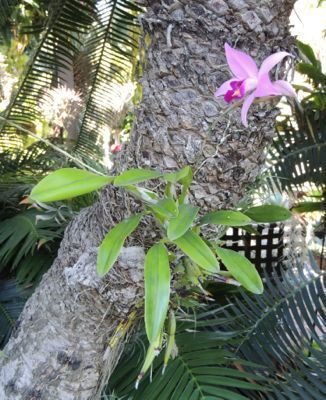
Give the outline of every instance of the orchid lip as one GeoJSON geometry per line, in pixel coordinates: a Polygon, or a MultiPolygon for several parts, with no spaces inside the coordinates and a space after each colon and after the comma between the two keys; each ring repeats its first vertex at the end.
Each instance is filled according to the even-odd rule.
{"type": "Polygon", "coordinates": [[[243,80],[239,81],[240,80],[236,80],[229,83],[232,89],[229,90],[225,93],[224,100],[228,103],[232,102],[235,99],[240,99],[244,97],[245,93],[243,82],[245,82],[243,80]]]}

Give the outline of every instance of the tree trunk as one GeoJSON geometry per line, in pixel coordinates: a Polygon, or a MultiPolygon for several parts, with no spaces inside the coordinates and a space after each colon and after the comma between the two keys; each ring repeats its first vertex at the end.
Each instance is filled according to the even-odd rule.
{"type": "MultiPolygon", "coordinates": [[[[144,59],[143,94],[130,144],[120,159],[120,168],[135,166],[172,170],[190,164],[195,174],[195,181],[191,189],[192,201],[206,209],[226,208],[235,205],[243,195],[246,186],[254,181],[264,161],[264,150],[273,137],[276,111],[269,103],[251,108],[248,129],[240,125],[239,109],[227,114],[221,114],[223,102],[212,96],[217,87],[229,77],[224,54],[224,42],[246,51],[260,61],[268,55],[281,49],[291,50],[292,42],[288,30],[288,18],[295,0],[227,0],[147,0],[148,10],[141,20],[148,47],[143,48],[144,59]]],[[[100,280],[95,273],[96,251],[106,231],[118,221],[130,214],[138,205],[122,191],[109,187],[102,191],[99,202],[80,213],[67,229],[56,261],[26,305],[16,329],[4,351],[8,357],[1,360],[0,381],[0,399],[14,400],[41,399],[47,400],[98,399],[104,384],[115,366],[126,338],[122,335],[119,323],[129,318],[134,306],[142,299],[142,268],[145,248],[152,239],[153,226],[143,223],[140,235],[133,236],[109,276],[100,280]]]]}

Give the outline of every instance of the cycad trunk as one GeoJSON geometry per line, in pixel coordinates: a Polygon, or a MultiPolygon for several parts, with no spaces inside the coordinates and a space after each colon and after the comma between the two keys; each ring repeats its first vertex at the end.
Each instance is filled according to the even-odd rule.
{"type": "MultiPolygon", "coordinates": [[[[127,165],[171,170],[190,164],[195,172],[195,182],[191,189],[192,200],[206,209],[229,207],[237,203],[243,194],[247,184],[253,182],[264,160],[264,149],[272,139],[275,113],[270,104],[251,108],[248,130],[239,123],[239,109],[222,116],[223,101],[213,98],[216,87],[228,78],[224,52],[225,42],[247,51],[259,60],[280,49],[290,50],[292,42],[288,32],[288,17],[295,0],[263,0],[259,1],[227,0],[152,0],[147,2],[148,11],[141,20],[145,36],[143,43],[144,75],[142,79],[143,95],[129,148],[124,152],[119,164],[124,169],[127,165]]],[[[0,374],[0,398],[9,400],[30,399],[62,400],[77,399],[98,399],[105,381],[115,366],[125,339],[116,334],[114,341],[110,341],[120,322],[129,316],[133,307],[142,297],[142,266],[147,237],[151,241],[153,227],[144,224],[141,238],[134,236],[106,280],[100,280],[95,273],[96,248],[107,230],[137,206],[124,193],[108,187],[103,191],[99,202],[92,207],[83,211],[67,229],[57,259],[24,309],[18,325],[5,349],[7,357],[3,359],[0,374]]]]}

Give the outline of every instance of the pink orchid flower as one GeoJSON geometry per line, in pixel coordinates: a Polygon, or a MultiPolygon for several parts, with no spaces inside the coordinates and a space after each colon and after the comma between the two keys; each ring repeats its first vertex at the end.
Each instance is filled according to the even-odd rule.
{"type": "Polygon", "coordinates": [[[121,151],[122,149],[122,145],[118,143],[114,143],[116,144],[112,144],[110,147],[110,149],[111,153],[115,154],[121,151]]]}
{"type": "Polygon", "coordinates": [[[224,95],[224,100],[229,103],[236,99],[244,99],[245,97],[241,112],[241,120],[244,125],[248,127],[247,118],[247,114],[249,109],[255,98],[271,96],[281,96],[283,95],[292,97],[296,96],[294,89],[289,83],[283,80],[278,80],[273,82],[270,80],[269,73],[275,65],[282,61],[284,57],[292,55],[286,52],[278,52],[268,57],[263,61],[259,70],[253,58],[241,51],[235,49],[231,47],[226,43],[225,50],[227,61],[230,69],[234,76],[233,78],[223,83],[215,93],[216,97],[224,95]]]}

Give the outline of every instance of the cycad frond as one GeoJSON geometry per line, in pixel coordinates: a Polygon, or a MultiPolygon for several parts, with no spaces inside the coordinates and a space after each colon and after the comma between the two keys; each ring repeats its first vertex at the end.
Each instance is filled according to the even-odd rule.
{"type": "Polygon", "coordinates": [[[314,188],[325,186],[326,166],[326,160],[324,156],[326,148],[326,116],[324,111],[317,114],[317,110],[299,109],[296,105],[293,109],[293,114],[295,118],[288,116],[278,123],[277,136],[270,150],[271,174],[278,177],[280,189],[285,189],[291,191],[294,189],[300,190],[304,190],[304,184],[308,184],[314,188]]]}
{"type": "MultiPolygon", "coordinates": [[[[35,122],[35,118],[40,117],[38,109],[38,102],[40,98],[46,94],[46,89],[57,85],[57,76],[65,71],[71,69],[73,59],[80,45],[79,34],[85,32],[94,20],[94,2],[90,0],[86,0],[82,2],[78,2],[74,0],[59,0],[50,3],[49,16],[39,44],[30,60],[24,76],[15,95],[12,100],[7,110],[5,115],[8,120],[23,126],[33,127],[35,122]]],[[[24,144],[23,136],[23,132],[6,122],[2,124],[0,132],[0,145],[2,150],[12,148],[22,148],[24,144]]]]}
{"type": "MultiPolygon", "coordinates": [[[[30,210],[20,213],[11,218],[1,221],[0,232],[0,272],[4,267],[9,267],[13,270],[18,270],[17,276],[31,280],[30,273],[34,277],[38,275],[38,271],[43,271],[45,264],[49,266],[54,256],[52,253],[51,243],[56,240],[60,239],[66,226],[74,214],[68,207],[50,208],[46,211],[30,210]],[[42,259],[43,250],[49,262],[42,259]],[[33,263],[37,272],[31,270],[33,263]],[[25,269],[29,267],[29,271],[20,271],[25,269]],[[33,258],[34,254],[36,258],[33,258]]],[[[56,243],[53,247],[57,248],[56,243]]]]}
{"type": "Polygon", "coordinates": [[[132,2],[124,0],[112,0],[98,3],[97,15],[99,19],[90,32],[90,36],[85,49],[90,61],[90,89],[82,122],[78,142],[76,148],[77,153],[90,157],[94,152],[94,145],[102,146],[102,135],[108,136],[115,114],[119,111],[117,105],[121,97],[120,91],[122,86],[130,79],[135,56],[135,47],[137,49],[139,29],[136,16],[142,10],[132,2]]]}
{"type": "Polygon", "coordinates": [[[302,92],[304,96],[300,102],[296,99],[295,103],[290,103],[291,115],[285,115],[276,123],[277,135],[270,149],[271,175],[277,177],[276,183],[281,191],[284,189],[288,191],[298,190],[304,192],[308,190],[317,188],[322,191],[325,189],[326,161],[324,155],[326,147],[326,76],[322,70],[321,64],[311,47],[297,40],[302,60],[298,65],[297,70],[305,76],[305,80],[310,82],[310,87],[302,86],[297,86],[297,93],[302,92]]]}
{"type": "Polygon", "coordinates": [[[8,23],[8,20],[14,7],[18,2],[18,0],[0,0],[0,29],[6,24],[8,23]]]}
{"type": "Polygon", "coordinates": [[[145,377],[137,391],[133,389],[145,352],[144,346],[140,340],[133,342],[132,349],[128,348],[109,382],[110,394],[125,399],[177,400],[190,399],[245,399],[320,400],[325,398],[326,389],[324,379],[326,372],[323,337],[326,331],[321,319],[325,317],[323,274],[311,258],[312,269],[308,269],[306,265],[292,265],[291,269],[282,269],[282,276],[265,277],[265,292],[261,295],[250,295],[243,290],[232,296],[230,304],[220,308],[206,307],[207,311],[194,316],[192,321],[179,323],[176,339],[179,353],[173,361],[169,362],[165,375],[161,376],[162,354],[154,364],[152,383],[145,377]]]}
{"type": "Polygon", "coordinates": [[[145,376],[138,389],[134,388],[141,365],[144,349],[140,341],[132,351],[128,348],[128,353],[119,364],[109,383],[112,390],[111,394],[115,394],[120,398],[126,398],[136,400],[148,399],[155,400],[171,400],[190,399],[197,400],[205,398],[243,400],[249,399],[240,394],[238,389],[257,390],[264,391],[268,389],[259,383],[265,378],[236,369],[241,365],[240,361],[233,357],[232,353],[223,349],[223,336],[216,333],[205,331],[204,325],[196,334],[191,332],[195,327],[193,322],[179,326],[179,332],[175,339],[180,352],[174,360],[170,361],[166,372],[162,376],[163,356],[159,357],[154,365],[152,382],[149,381],[149,375],[145,376]]]}
{"type": "Polygon", "coordinates": [[[44,173],[55,168],[59,168],[67,163],[66,158],[44,143],[40,142],[36,142],[24,149],[19,150],[15,152],[8,150],[1,153],[0,166],[0,184],[10,183],[11,177],[26,182],[24,183],[31,182],[36,183],[39,176],[44,173]]]}
{"type": "Polygon", "coordinates": [[[15,326],[16,321],[18,318],[30,293],[31,292],[26,290],[19,286],[12,278],[7,280],[0,280],[0,349],[3,348],[6,342],[10,335],[10,333],[15,326]]]}
{"type": "MultiPolygon", "coordinates": [[[[273,278],[265,277],[265,292],[259,296],[249,296],[245,291],[241,291],[230,308],[224,309],[225,327],[227,331],[237,330],[241,332],[239,336],[240,341],[236,348],[236,356],[249,361],[266,366],[262,372],[273,381],[270,384],[271,391],[265,395],[267,399],[275,399],[320,400],[326,396],[326,387],[324,379],[326,373],[325,340],[325,301],[323,281],[323,273],[311,257],[309,267],[300,265],[293,265],[291,269],[282,270],[282,276],[275,274],[273,278]]],[[[250,371],[255,374],[254,369],[250,371]]]]}
{"type": "Polygon", "coordinates": [[[143,337],[134,343],[132,349],[128,348],[110,380],[111,396],[115,394],[119,398],[126,398],[136,400],[146,399],[157,400],[173,400],[190,399],[194,400],[209,399],[221,399],[244,400],[249,399],[238,391],[243,389],[264,391],[269,389],[264,385],[265,377],[248,373],[241,367],[241,362],[226,348],[225,343],[232,343],[235,338],[235,334],[216,331],[212,331],[212,320],[214,325],[223,323],[222,318],[219,322],[213,319],[215,312],[210,311],[194,316],[189,316],[190,320],[179,323],[176,339],[176,344],[178,348],[178,355],[168,365],[166,372],[162,376],[163,358],[162,353],[154,363],[152,383],[148,374],[144,377],[137,391],[134,387],[143,360],[144,352],[143,337]]]}

